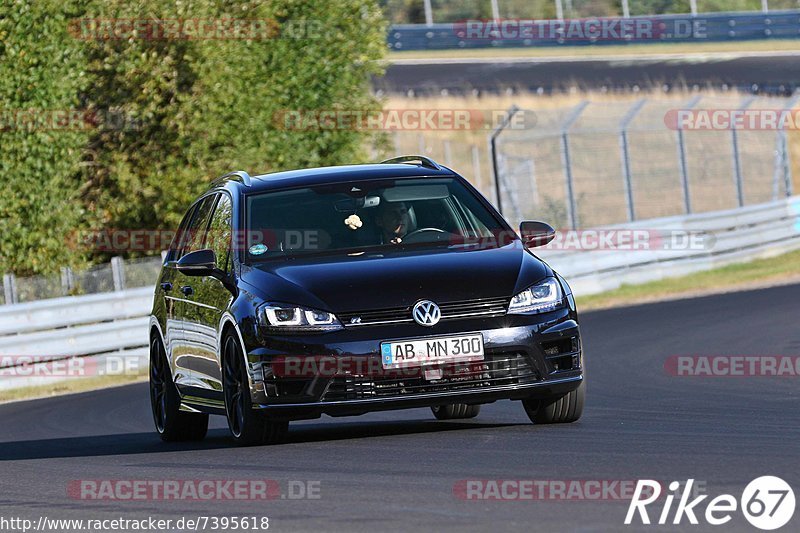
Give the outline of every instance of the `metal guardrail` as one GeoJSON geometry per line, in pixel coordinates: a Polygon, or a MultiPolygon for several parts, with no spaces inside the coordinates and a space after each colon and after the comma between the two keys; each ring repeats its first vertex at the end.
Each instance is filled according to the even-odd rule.
{"type": "Polygon", "coordinates": [[[4,339],[13,338],[19,339],[27,334],[54,330],[62,332],[71,331],[66,328],[138,318],[147,315],[153,300],[153,287],[75,297],[55,298],[28,303],[4,306],[0,307],[0,344],[4,339]]]}
{"type": "Polygon", "coordinates": [[[795,39],[800,37],[800,10],[785,10],[766,13],[706,13],[693,17],[689,14],[633,17],[629,20],[652,20],[654,24],[663,23],[668,27],[675,27],[676,22],[688,21],[685,33],[662,38],[635,37],[625,40],[613,39],[597,40],[573,37],[567,39],[537,38],[514,38],[490,39],[466,38],[462,33],[463,24],[411,24],[395,25],[390,28],[387,39],[388,48],[395,51],[494,48],[509,48],[555,46],[573,46],[676,42],[731,41],[766,39],[795,39]]]}
{"type": "Polygon", "coordinates": [[[671,249],[566,251],[543,248],[536,253],[569,281],[575,294],[584,295],[595,294],[617,288],[624,284],[638,284],[720,267],[728,264],[769,257],[800,249],[800,197],[792,197],[777,201],[730,210],[683,216],[659,218],[612,226],[603,229],[652,230],[662,234],[669,231],[688,234],[701,232],[710,235],[710,246],[699,249],[671,249]]]}
{"type": "Polygon", "coordinates": [[[0,307],[0,356],[31,356],[47,358],[54,358],[91,355],[142,347],[148,345],[147,328],[149,315],[152,305],[153,287],[96,295],[58,298],[22,304],[9,305],[0,307]]]}
{"type": "Polygon", "coordinates": [[[36,385],[44,385],[85,377],[105,375],[145,369],[148,358],[148,327],[153,298],[153,287],[109,293],[58,298],[27,303],[0,306],[0,391],[36,385]],[[85,375],[59,374],[52,370],[53,363],[76,359],[81,359],[81,368],[89,369],[85,375]],[[116,359],[116,365],[104,364],[112,358],[116,359]]]}
{"type": "MultiPolygon", "coordinates": [[[[697,250],[585,251],[538,249],[537,254],[567,278],[576,295],[586,295],[613,289],[624,283],[634,284],[701,271],[731,263],[772,256],[800,248],[800,197],[796,196],[777,201],[730,210],[646,220],[605,228],[613,228],[710,233],[713,237],[711,246],[697,250]]],[[[151,309],[153,288],[143,288],[105,294],[69,297],[0,307],[0,391],[35,384],[49,384],[66,378],[33,375],[30,379],[7,374],[9,356],[27,356],[56,360],[88,356],[95,363],[111,356],[135,357],[139,368],[147,368],[148,316],[151,309]]],[[[198,332],[191,331],[187,333],[193,339],[198,332]]]]}

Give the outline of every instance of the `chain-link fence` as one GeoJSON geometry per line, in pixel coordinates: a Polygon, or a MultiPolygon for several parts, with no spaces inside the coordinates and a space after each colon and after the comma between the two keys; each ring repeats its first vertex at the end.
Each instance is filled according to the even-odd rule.
{"type": "Polygon", "coordinates": [[[498,137],[498,173],[500,181],[502,211],[510,220],[541,219],[559,227],[595,227],[642,219],[712,211],[765,202],[791,195],[794,188],[790,152],[795,130],[772,123],[770,117],[787,118],[792,121],[793,113],[785,114],[797,103],[797,98],[713,97],[697,96],[682,102],[644,99],[632,103],[592,102],[587,100],[572,108],[537,111],[537,126],[522,130],[508,129],[498,137]]]}
{"type": "Polygon", "coordinates": [[[645,97],[638,100],[590,98],[570,107],[524,109],[524,128],[506,128],[497,138],[497,159],[501,193],[498,203],[489,143],[483,133],[406,131],[393,132],[393,154],[419,154],[429,156],[462,174],[499,207],[512,224],[524,219],[542,219],[560,228],[587,228],[658,217],[715,211],[771,201],[793,194],[800,186],[800,115],[794,107],[800,102],[800,97],[755,97],[744,95],[688,95],[683,98],[645,97]]]}
{"type": "Polygon", "coordinates": [[[126,260],[115,258],[109,263],[97,265],[81,271],[74,271],[69,268],[62,268],[60,274],[25,277],[17,277],[11,274],[4,274],[0,288],[0,305],[15,303],[21,303],[64,296],[96,294],[142,287],[152,286],[156,283],[162,264],[161,256],[126,260]]]}

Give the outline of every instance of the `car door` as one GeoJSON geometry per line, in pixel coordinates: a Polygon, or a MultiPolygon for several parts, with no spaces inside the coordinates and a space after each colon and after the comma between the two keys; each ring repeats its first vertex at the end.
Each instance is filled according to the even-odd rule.
{"type": "MultiPolygon", "coordinates": [[[[233,295],[218,277],[204,276],[191,279],[192,294],[186,297],[187,311],[184,322],[187,349],[191,351],[192,359],[193,385],[204,389],[214,397],[213,392],[222,392],[222,377],[218,354],[219,341],[218,336],[219,327],[223,314],[230,305],[233,295]]],[[[231,266],[231,244],[232,202],[227,193],[221,193],[210,221],[208,231],[202,247],[214,251],[217,259],[216,267],[222,272],[229,273],[231,266]]]]}
{"type": "MultiPolygon", "coordinates": [[[[180,331],[175,341],[173,353],[175,383],[181,388],[188,387],[204,387],[203,382],[198,372],[202,365],[199,361],[202,350],[198,344],[203,342],[203,332],[198,330],[198,307],[203,305],[203,295],[194,294],[201,278],[186,275],[176,270],[174,278],[172,293],[169,297],[174,302],[175,322],[180,331]]],[[[196,205],[195,211],[185,233],[183,245],[176,257],[176,261],[191,252],[203,249],[213,209],[219,195],[213,194],[202,198],[196,205]]]]}
{"type": "Polygon", "coordinates": [[[174,238],[170,244],[158,284],[163,298],[163,306],[166,316],[163,330],[165,350],[171,369],[175,370],[175,352],[179,349],[182,330],[179,320],[180,313],[178,309],[180,302],[176,297],[178,280],[177,279],[178,272],[176,268],[176,263],[182,250],[185,246],[188,233],[188,227],[191,222],[197,206],[193,205],[185,215],[174,238]]]}

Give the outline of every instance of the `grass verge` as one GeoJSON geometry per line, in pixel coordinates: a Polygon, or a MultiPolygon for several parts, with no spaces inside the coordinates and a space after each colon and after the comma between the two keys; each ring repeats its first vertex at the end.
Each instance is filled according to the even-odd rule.
{"type": "Polygon", "coordinates": [[[571,46],[532,47],[526,48],[496,48],[402,51],[395,51],[388,53],[386,58],[389,62],[405,59],[453,59],[476,58],[575,57],[642,55],[671,54],[694,55],[720,53],[753,52],[783,52],[800,51],[800,40],[789,39],[785,40],[771,40],[724,42],[703,42],[615,45],[583,46],[579,47],[571,46]]]}
{"type": "Polygon", "coordinates": [[[674,278],[670,278],[638,285],[623,285],[618,289],[594,295],[577,297],[577,304],[580,311],[618,307],[635,304],[677,299],[766,287],[767,286],[800,282],[800,251],[795,251],[771,258],[755,260],[747,263],[738,263],[715,269],[674,278]]]}
{"type": "Polygon", "coordinates": [[[140,382],[147,381],[147,374],[140,374],[136,375],[111,375],[86,378],[76,378],[48,385],[40,385],[0,391],[0,403],[21,400],[37,399],[108,388],[140,382]]]}

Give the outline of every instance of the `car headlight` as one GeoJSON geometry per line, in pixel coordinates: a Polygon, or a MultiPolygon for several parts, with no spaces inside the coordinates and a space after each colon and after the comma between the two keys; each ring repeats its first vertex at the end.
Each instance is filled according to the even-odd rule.
{"type": "Polygon", "coordinates": [[[539,313],[553,310],[561,306],[563,302],[562,292],[559,282],[554,278],[548,278],[543,281],[519,293],[512,298],[508,311],[509,314],[519,314],[533,312],[539,313]]]}
{"type": "Polygon", "coordinates": [[[343,327],[335,315],[329,312],[298,306],[275,304],[266,304],[259,309],[259,321],[263,327],[274,332],[289,333],[301,333],[305,332],[312,333],[328,332],[342,329],[343,327]]]}

